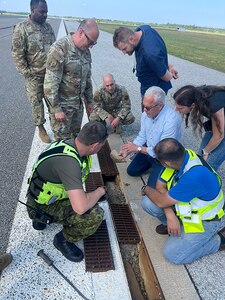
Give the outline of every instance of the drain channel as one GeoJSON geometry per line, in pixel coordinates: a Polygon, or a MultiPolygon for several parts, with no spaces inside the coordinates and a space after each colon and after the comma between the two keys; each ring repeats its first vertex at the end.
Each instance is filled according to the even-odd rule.
{"type": "Polygon", "coordinates": [[[102,223],[98,229],[93,235],[88,237],[89,238],[84,239],[84,243],[85,263],[86,271],[95,272],[104,272],[110,270],[115,270],[115,268],[111,249],[109,237],[106,222],[107,221],[103,220],[102,223]]]}
{"type": "Polygon", "coordinates": [[[112,217],[114,224],[117,236],[118,241],[122,244],[136,244],[140,242],[140,237],[138,231],[134,222],[132,214],[128,205],[126,204],[111,204],[109,205],[112,215],[112,217]]]}

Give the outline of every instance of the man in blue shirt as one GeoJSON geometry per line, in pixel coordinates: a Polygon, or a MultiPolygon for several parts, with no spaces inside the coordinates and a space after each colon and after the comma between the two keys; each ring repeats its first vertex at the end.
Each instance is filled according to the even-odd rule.
{"type": "Polygon", "coordinates": [[[156,227],[157,233],[163,234],[168,233],[169,235],[163,251],[165,258],[172,263],[177,264],[187,264],[205,255],[211,254],[223,249],[225,244],[224,229],[225,224],[224,209],[224,196],[221,187],[221,181],[219,177],[213,169],[202,158],[197,156],[195,152],[189,149],[185,149],[176,139],[168,138],[159,142],[154,149],[157,158],[164,167],[161,172],[155,189],[148,186],[143,186],[142,191],[143,196],[141,203],[144,210],[149,214],[159,219],[162,224],[156,227]],[[164,232],[162,230],[164,226],[164,232]]]}
{"type": "Polygon", "coordinates": [[[138,135],[133,142],[129,142],[121,146],[120,153],[121,157],[125,157],[132,153],[137,153],[136,155],[128,167],[127,171],[130,176],[139,176],[151,169],[150,175],[147,184],[154,188],[162,165],[155,161],[154,147],[159,141],[165,138],[170,137],[180,140],[181,138],[181,125],[182,121],[180,115],[175,110],[165,103],[166,94],[161,88],[154,86],[147,90],[144,96],[143,103],[144,111],[141,118],[141,128],[138,135]]]}
{"type": "Polygon", "coordinates": [[[125,54],[132,55],[135,51],[136,65],[136,75],[138,80],[141,84],[141,92],[142,98],[147,89],[152,86],[156,86],[160,87],[167,93],[172,86],[170,81],[172,78],[177,79],[178,77],[178,72],[172,67],[174,66],[168,64],[167,50],[164,42],[162,38],[157,31],[152,28],[148,25],[142,25],[137,28],[134,33],[130,28],[124,27],[120,27],[116,29],[114,33],[113,40],[114,46],[120,50],[125,54]]]}

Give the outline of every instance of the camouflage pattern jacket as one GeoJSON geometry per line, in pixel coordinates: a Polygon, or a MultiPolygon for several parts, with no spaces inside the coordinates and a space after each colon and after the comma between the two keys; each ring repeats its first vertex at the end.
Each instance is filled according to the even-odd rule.
{"type": "Polygon", "coordinates": [[[76,47],[72,39],[72,33],[55,42],[51,47],[48,56],[46,66],[46,72],[44,84],[44,91],[46,100],[48,101],[50,112],[54,113],[62,111],[61,107],[73,107],[78,109],[82,104],[83,99],[87,104],[92,103],[93,97],[91,75],[91,54],[89,50],[82,51],[76,47]]]}
{"type": "Polygon", "coordinates": [[[95,92],[94,97],[94,112],[99,115],[99,117],[103,120],[107,118],[110,113],[111,115],[114,111],[118,113],[117,114],[121,119],[125,119],[128,113],[130,112],[131,108],[130,99],[126,89],[122,86],[115,84],[115,89],[113,93],[114,94],[111,94],[104,89],[104,87],[100,88],[99,90],[95,92]]]}
{"type": "Polygon", "coordinates": [[[41,25],[33,22],[30,18],[16,25],[13,32],[12,45],[12,55],[17,69],[20,73],[26,77],[37,75],[44,76],[45,72],[45,65],[47,57],[47,54],[52,44],[55,40],[55,35],[53,30],[50,24],[46,22],[41,25]]]}

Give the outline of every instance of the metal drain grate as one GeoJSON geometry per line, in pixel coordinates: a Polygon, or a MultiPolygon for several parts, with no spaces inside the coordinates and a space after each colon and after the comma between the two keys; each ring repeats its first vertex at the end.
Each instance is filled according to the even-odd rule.
{"type": "Polygon", "coordinates": [[[117,236],[119,243],[126,244],[136,244],[140,241],[140,237],[138,231],[134,222],[132,214],[128,205],[126,204],[110,204],[109,206],[111,211],[114,224],[117,236]]]}
{"type": "Polygon", "coordinates": [[[108,180],[113,179],[118,175],[118,170],[116,165],[114,161],[111,159],[110,154],[111,150],[109,146],[108,141],[106,141],[106,142],[102,148],[98,153],[98,157],[101,170],[102,174],[103,177],[107,177],[108,180]]]}
{"type": "Polygon", "coordinates": [[[97,172],[92,172],[94,173],[89,173],[89,174],[85,182],[86,192],[91,192],[93,191],[100,186],[104,186],[104,184],[101,173],[97,172]]]}
{"type": "Polygon", "coordinates": [[[104,272],[110,270],[115,270],[113,258],[110,243],[107,227],[106,222],[104,219],[103,222],[95,233],[84,240],[84,244],[85,262],[86,271],[95,272],[104,272]]]}

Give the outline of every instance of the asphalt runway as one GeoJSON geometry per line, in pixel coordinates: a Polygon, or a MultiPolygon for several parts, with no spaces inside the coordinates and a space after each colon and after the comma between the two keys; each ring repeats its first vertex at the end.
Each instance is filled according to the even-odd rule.
{"type": "MultiPolygon", "coordinates": [[[[12,60],[11,53],[11,43],[13,26],[22,20],[22,18],[0,16],[0,76],[1,89],[0,90],[0,101],[1,105],[0,114],[0,133],[1,139],[0,162],[0,187],[1,191],[0,204],[1,207],[0,212],[0,253],[4,252],[6,249],[18,198],[21,190],[21,186],[35,130],[32,119],[30,106],[27,99],[24,86],[24,78],[17,71],[12,60]]],[[[57,34],[60,19],[52,19],[49,21],[57,34]]]]}

